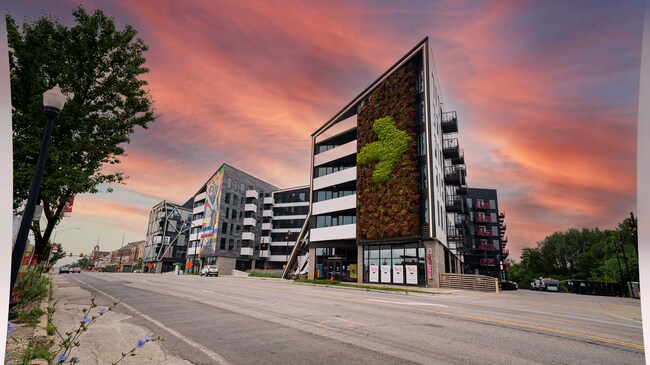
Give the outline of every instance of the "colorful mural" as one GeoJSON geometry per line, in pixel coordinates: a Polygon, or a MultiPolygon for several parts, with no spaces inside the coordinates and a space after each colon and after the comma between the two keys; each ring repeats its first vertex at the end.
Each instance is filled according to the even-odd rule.
{"type": "Polygon", "coordinates": [[[202,251],[207,246],[211,247],[212,252],[215,252],[217,247],[217,240],[220,200],[222,191],[224,174],[224,167],[221,167],[209,181],[206,186],[206,196],[204,208],[204,215],[200,237],[201,237],[201,241],[200,246],[202,251]]]}

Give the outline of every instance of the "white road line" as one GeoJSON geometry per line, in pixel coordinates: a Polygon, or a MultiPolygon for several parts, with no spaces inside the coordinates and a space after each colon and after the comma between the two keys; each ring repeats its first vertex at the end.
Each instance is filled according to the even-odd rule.
{"type": "Polygon", "coordinates": [[[233,365],[218,354],[202,345],[181,334],[175,330],[168,327],[159,321],[141,312],[127,304],[108,294],[75,277],[70,277],[82,283],[105,296],[110,298],[114,301],[125,307],[131,311],[162,328],[189,345],[199,350],[218,363],[216,364],[225,365],[233,365]]]}
{"type": "Polygon", "coordinates": [[[216,294],[216,293],[212,291],[206,290],[201,289],[201,291],[208,293],[216,294]]]}
{"type": "Polygon", "coordinates": [[[379,300],[375,299],[367,299],[368,301],[384,303],[391,304],[407,305],[416,306],[434,306],[448,308],[448,306],[446,305],[439,304],[433,303],[413,302],[392,301],[379,300]]]}

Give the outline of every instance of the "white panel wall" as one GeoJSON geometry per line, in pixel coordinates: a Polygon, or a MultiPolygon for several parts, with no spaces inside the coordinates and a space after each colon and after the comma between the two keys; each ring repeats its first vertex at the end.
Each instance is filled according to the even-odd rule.
{"type": "Polygon", "coordinates": [[[356,166],[351,168],[313,179],[313,190],[318,190],[323,188],[340,184],[347,182],[356,180],[357,174],[356,166]]]}
{"type": "Polygon", "coordinates": [[[344,120],[339,122],[333,126],[332,126],[325,131],[323,133],[316,137],[316,143],[319,143],[323,141],[332,137],[348,131],[357,127],[357,116],[355,115],[344,120]]]}
{"type": "Polygon", "coordinates": [[[356,224],[350,224],[348,225],[344,225],[311,229],[310,232],[310,241],[313,242],[342,239],[356,239],[356,224]]]}
{"type": "Polygon", "coordinates": [[[314,156],[314,166],[318,166],[350,155],[356,154],[357,150],[357,140],[355,140],[321,153],[314,156]]]}
{"type": "Polygon", "coordinates": [[[350,195],[320,202],[313,203],[312,212],[313,215],[317,215],[332,212],[356,208],[356,200],[357,194],[350,195]]]}

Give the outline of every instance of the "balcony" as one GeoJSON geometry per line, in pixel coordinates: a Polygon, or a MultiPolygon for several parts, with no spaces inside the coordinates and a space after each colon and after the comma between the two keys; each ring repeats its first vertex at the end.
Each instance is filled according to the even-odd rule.
{"type": "Polygon", "coordinates": [[[502,237],[501,239],[501,243],[505,244],[508,243],[508,237],[502,237]]]}
{"type": "Polygon", "coordinates": [[[489,216],[477,215],[475,221],[478,223],[491,223],[492,221],[491,217],[489,216]]]}
{"type": "Polygon", "coordinates": [[[264,204],[267,205],[271,205],[275,202],[274,201],[273,197],[265,197],[264,200],[264,204]]]}
{"type": "Polygon", "coordinates": [[[466,175],[466,171],[463,164],[462,166],[445,166],[444,174],[444,181],[445,185],[449,185],[458,186],[466,185],[465,177],[466,175]]]}
{"type": "Polygon", "coordinates": [[[270,257],[270,250],[264,250],[260,251],[260,258],[266,258],[270,257]]]}
{"type": "Polygon", "coordinates": [[[463,227],[467,225],[467,216],[463,214],[455,214],[454,221],[455,222],[453,222],[456,227],[463,227]]]}
{"type": "Polygon", "coordinates": [[[271,230],[272,228],[272,224],[270,223],[262,223],[262,230],[271,230]]]}
{"type": "Polygon", "coordinates": [[[255,240],[255,236],[253,232],[242,232],[242,240],[255,240]]]}
{"type": "Polygon", "coordinates": [[[492,237],[493,235],[493,231],[491,230],[484,229],[482,230],[477,230],[476,232],[476,236],[483,237],[492,237]]]}
{"type": "Polygon", "coordinates": [[[507,225],[505,224],[500,224],[500,226],[499,227],[502,232],[505,232],[507,229],[507,225]]]}
{"type": "Polygon", "coordinates": [[[356,166],[344,169],[324,176],[318,177],[313,179],[313,190],[319,190],[328,187],[342,184],[348,182],[356,180],[357,176],[357,170],[356,166]]]}
{"type": "Polygon", "coordinates": [[[509,256],[509,249],[502,249],[501,252],[502,259],[504,259],[509,256]]]}
{"type": "Polygon", "coordinates": [[[442,113],[442,117],[441,124],[442,133],[446,134],[451,133],[458,133],[457,115],[455,111],[448,112],[442,113]]]}
{"type": "Polygon", "coordinates": [[[494,244],[479,244],[477,247],[478,251],[479,250],[493,251],[497,249],[496,248],[494,244]]]}
{"type": "Polygon", "coordinates": [[[474,209],[479,210],[486,210],[490,209],[490,203],[484,202],[476,202],[474,205],[474,209]]]}
{"type": "Polygon", "coordinates": [[[447,230],[447,240],[450,241],[461,241],[465,238],[464,233],[462,229],[458,228],[454,228],[448,227],[447,230]]]}
{"type": "Polygon", "coordinates": [[[256,226],[256,219],[254,218],[244,218],[243,221],[243,225],[246,226],[256,226]]]}
{"type": "Polygon", "coordinates": [[[464,151],[465,150],[461,149],[459,151],[459,156],[454,158],[451,158],[451,163],[454,165],[464,165],[465,163],[464,155],[464,151]]]}
{"type": "Polygon", "coordinates": [[[245,204],[244,209],[245,212],[257,212],[257,205],[253,204],[245,204]]]}
{"type": "Polygon", "coordinates": [[[353,154],[357,153],[357,141],[356,139],[352,141],[341,145],[329,150],[319,153],[314,156],[314,167],[319,166],[353,154]]]}
{"type": "Polygon", "coordinates": [[[503,221],[505,218],[505,213],[501,212],[501,214],[500,212],[498,218],[500,222],[504,222],[503,221]]]}
{"type": "Polygon", "coordinates": [[[356,201],[357,195],[353,194],[337,198],[313,203],[312,211],[312,215],[318,215],[333,212],[344,210],[352,209],[356,209],[356,201]]]}
{"type": "Polygon", "coordinates": [[[259,193],[255,190],[247,190],[246,193],[245,197],[248,198],[253,198],[255,199],[259,197],[259,193]]]}
{"type": "Polygon", "coordinates": [[[270,244],[271,242],[271,236],[261,236],[261,243],[266,244],[270,244]]]}
{"type": "Polygon", "coordinates": [[[459,158],[460,156],[460,152],[459,148],[458,139],[456,138],[452,138],[454,139],[444,139],[443,142],[443,147],[442,149],[444,158],[447,159],[459,158]]]}
{"type": "Polygon", "coordinates": [[[446,197],[446,208],[447,212],[455,212],[460,213],[464,212],[465,204],[464,205],[465,199],[461,196],[455,195],[451,195],[446,197]]]}
{"type": "Polygon", "coordinates": [[[319,228],[314,228],[310,230],[310,242],[326,241],[335,240],[352,240],[356,239],[356,224],[350,224],[344,225],[319,228]]]}
{"type": "Polygon", "coordinates": [[[244,256],[252,256],[254,253],[254,248],[252,247],[241,247],[241,255],[244,256]]]}
{"type": "Polygon", "coordinates": [[[482,266],[496,266],[496,260],[491,258],[480,258],[479,263],[482,266]]]}
{"type": "Polygon", "coordinates": [[[273,217],[273,210],[269,210],[271,209],[267,210],[263,210],[263,217],[273,217]]]}

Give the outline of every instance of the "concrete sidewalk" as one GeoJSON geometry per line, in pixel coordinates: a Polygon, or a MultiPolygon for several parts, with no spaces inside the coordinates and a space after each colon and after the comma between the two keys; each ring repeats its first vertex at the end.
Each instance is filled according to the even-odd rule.
{"type": "MultiPolygon", "coordinates": [[[[156,334],[144,328],[129,323],[131,316],[121,312],[119,303],[113,311],[108,312],[98,318],[94,324],[84,333],[79,338],[80,346],[72,351],[72,356],[78,356],[82,364],[109,364],[118,360],[123,352],[127,352],[135,346],[137,341],[148,335],[156,338],[156,334]]],[[[66,276],[60,275],[53,275],[54,293],[54,299],[58,301],[53,321],[61,334],[77,329],[81,320],[84,316],[83,309],[88,309],[91,302],[91,293],[78,287],[78,283],[66,276]]],[[[165,342],[161,341],[147,342],[144,348],[136,350],[136,356],[128,356],[119,364],[138,364],[193,365],[191,363],[165,352],[165,342]]],[[[106,308],[113,303],[106,298],[97,297],[95,302],[100,306],[93,309],[89,316],[98,315],[99,308],[106,308]]],[[[55,335],[55,351],[60,340],[59,336],[55,335]]]]}

